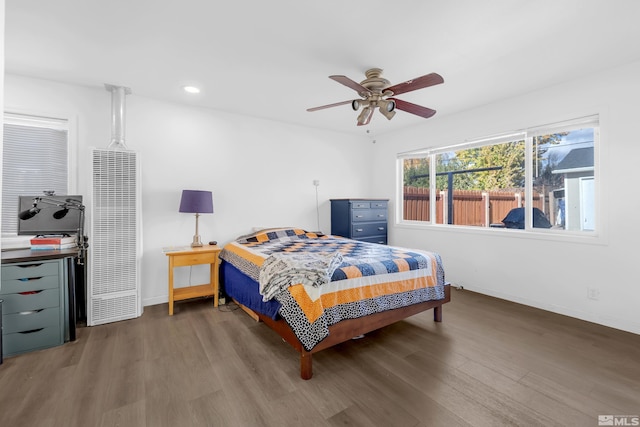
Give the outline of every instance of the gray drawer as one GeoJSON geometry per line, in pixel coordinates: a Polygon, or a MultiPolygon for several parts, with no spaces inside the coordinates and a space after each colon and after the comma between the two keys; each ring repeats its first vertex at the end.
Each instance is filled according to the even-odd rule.
{"type": "Polygon", "coordinates": [[[57,306],[53,308],[49,308],[22,312],[13,314],[3,315],[3,330],[5,334],[27,331],[48,327],[60,327],[61,319],[60,310],[57,306]]]}
{"type": "Polygon", "coordinates": [[[4,315],[12,314],[21,312],[53,307],[60,307],[60,291],[57,289],[45,289],[47,290],[37,291],[35,293],[19,294],[18,293],[14,294],[3,295],[2,298],[4,300],[2,308],[4,315]]]}
{"type": "Polygon", "coordinates": [[[20,332],[5,334],[3,337],[3,355],[9,356],[25,352],[64,344],[61,329],[58,325],[58,327],[47,327],[28,332],[20,332]]]}
{"type": "Polygon", "coordinates": [[[59,275],[53,276],[43,276],[20,279],[2,280],[0,287],[0,295],[47,289],[58,289],[60,285],[59,275]]]}
{"type": "Polygon", "coordinates": [[[357,239],[364,237],[380,235],[386,235],[387,231],[387,222],[380,222],[378,223],[370,223],[356,224],[352,225],[352,238],[357,239]]]}
{"type": "Polygon", "coordinates": [[[2,266],[2,280],[19,279],[48,276],[57,276],[59,273],[59,264],[58,260],[53,262],[41,262],[27,263],[15,265],[10,265],[2,266]]]}
{"type": "Polygon", "coordinates": [[[386,234],[381,236],[367,237],[362,238],[358,238],[357,240],[365,242],[387,245],[387,238],[386,234]]]}
{"type": "Polygon", "coordinates": [[[371,221],[387,221],[387,211],[384,209],[377,209],[355,210],[355,208],[352,212],[352,222],[371,221]]]}

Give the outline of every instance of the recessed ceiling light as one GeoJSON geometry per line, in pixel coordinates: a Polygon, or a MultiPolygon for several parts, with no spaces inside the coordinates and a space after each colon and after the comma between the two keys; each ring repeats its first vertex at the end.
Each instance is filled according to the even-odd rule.
{"type": "Polygon", "coordinates": [[[183,86],[183,90],[186,92],[194,94],[200,93],[200,89],[198,87],[192,86],[183,86]]]}

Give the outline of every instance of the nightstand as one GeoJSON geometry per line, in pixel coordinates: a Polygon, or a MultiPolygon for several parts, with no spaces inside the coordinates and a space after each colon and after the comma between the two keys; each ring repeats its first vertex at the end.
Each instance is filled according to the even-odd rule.
{"type": "Polygon", "coordinates": [[[218,256],[221,250],[218,246],[210,245],[207,246],[167,252],[166,254],[169,258],[169,315],[173,315],[174,302],[199,297],[214,296],[214,307],[218,307],[218,267],[219,265],[218,256]],[[174,268],[177,267],[199,265],[202,264],[210,264],[210,283],[174,289],[174,268]]]}

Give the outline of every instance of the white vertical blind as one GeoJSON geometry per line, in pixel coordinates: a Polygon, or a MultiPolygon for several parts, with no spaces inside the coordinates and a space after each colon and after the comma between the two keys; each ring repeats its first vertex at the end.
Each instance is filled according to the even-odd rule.
{"type": "Polygon", "coordinates": [[[59,194],[68,194],[68,120],[5,113],[4,118],[2,205],[2,235],[17,235],[18,195],[42,195],[44,190],[52,190],[59,194]]]}

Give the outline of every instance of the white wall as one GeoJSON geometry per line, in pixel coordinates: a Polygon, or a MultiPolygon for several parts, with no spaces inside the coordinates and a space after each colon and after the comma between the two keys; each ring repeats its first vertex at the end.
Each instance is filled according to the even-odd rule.
{"type": "MultiPolygon", "coordinates": [[[[126,99],[126,121],[125,138],[128,149],[140,151],[142,163],[142,200],[143,244],[142,273],[143,300],[145,305],[167,302],[167,260],[162,247],[190,245],[195,229],[195,215],[178,213],[181,190],[186,189],[213,190],[214,214],[200,216],[200,233],[204,242],[215,240],[222,244],[258,226],[295,226],[313,230],[317,229],[315,178],[321,182],[318,191],[321,231],[330,232],[330,198],[347,197],[371,197],[370,170],[371,152],[369,139],[224,113],[217,111],[163,102],[135,95],[135,87],[126,99]]],[[[5,93],[6,109],[75,117],[77,122],[78,150],[78,192],[88,196],[90,188],[90,147],[106,148],[111,140],[111,94],[101,87],[93,88],[63,84],[7,74],[5,93]]],[[[195,266],[190,280],[188,267],[175,272],[177,286],[203,283],[207,271],[205,266],[195,266]]]]}
{"type": "Polygon", "coordinates": [[[637,239],[640,234],[640,200],[637,196],[638,171],[637,162],[640,157],[640,143],[638,123],[640,92],[640,61],[629,65],[454,115],[438,115],[418,127],[394,134],[377,137],[373,166],[379,173],[372,177],[379,197],[396,198],[396,154],[403,151],[460,143],[466,140],[579,117],[596,113],[600,114],[601,137],[600,164],[600,216],[601,236],[598,243],[528,238],[518,234],[493,230],[466,231],[434,226],[419,229],[396,225],[390,227],[390,242],[396,245],[434,250],[442,255],[448,280],[472,290],[640,334],[640,281],[637,266],[637,239]],[[596,301],[587,298],[587,287],[600,289],[600,299],[596,301]]]}

